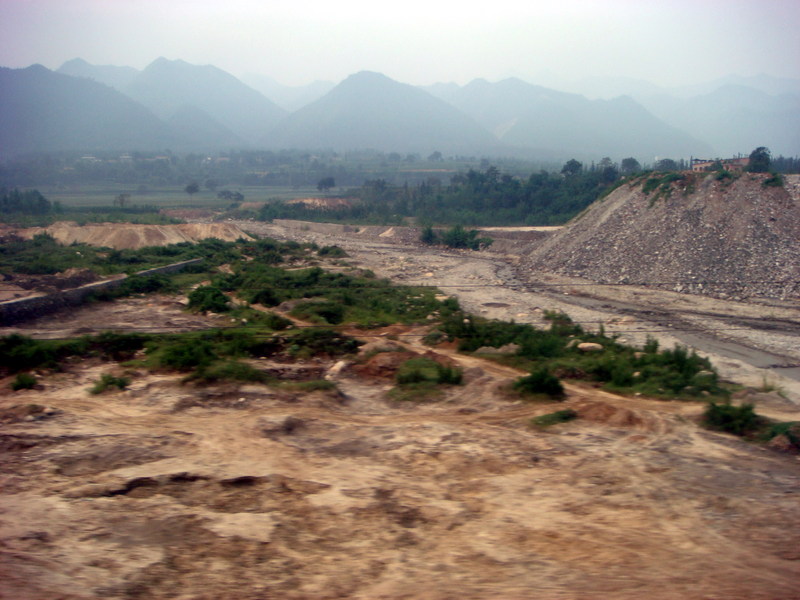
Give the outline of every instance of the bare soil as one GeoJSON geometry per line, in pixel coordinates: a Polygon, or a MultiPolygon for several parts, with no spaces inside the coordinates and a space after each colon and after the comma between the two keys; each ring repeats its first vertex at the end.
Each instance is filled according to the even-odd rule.
{"type": "MultiPolygon", "coordinates": [[[[180,383],[181,374],[133,372],[130,389],[93,396],[86,391],[103,372],[123,373],[120,365],[86,362],[71,364],[62,373],[42,373],[40,388],[14,393],[1,381],[0,597],[18,600],[111,598],[246,599],[624,599],[800,599],[800,528],[796,525],[800,493],[800,461],[794,456],[698,427],[702,404],[621,397],[590,387],[570,385],[565,402],[526,402],[508,390],[518,371],[442,347],[434,351],[464,368],[465,382],[432,403],[390,401],[391,367],[366,371],[347,362],[313,360],[294,365],[296,377],[327,376],[338,389],[308,393],[260,385],[221,384],[199,387],[180,383]],[[531,427],[529,418],[565,408],[577,410],[579,419],[546,429],[531,427]]],[[[644,289],[592,287],[572,278],[521,277],[509,255],[425,251],[394,236],[315,232],[311,223],[303,228],[252,225],[259,232],[344,246],[351,262],[406,283],[429,283],[457,296],[465,307],[485,315],[540,323],[543,309],[562,309],[592,327],[601,322],[637,343],[649,334],[680,341],[686,321],[717,341],[796,358],[797,306],[721,302],[644,289]],[[742,326],[734,332],[723,332],[717,323],[735,318],[742,326]],[[785,329],[769,329],[764,322],[787,322],[785,329]]],[[[180,328],[220,325],[219,318],[188,315],[174,297],[97,304],[84,313],[43,319],[26,332],[47,335],[117,327],[180,328]]],[[[732,379],[758,384],[763,374],[784,388],[784,394],[745,392],[760,412],[785,420],[797,419],[797,391],[780,372],[711,353],[714,360],[732,379]]],[[[420,341],[426,329],[394,327],[363,335],[365,348],[426,352],[420,341]]],[[[252,362],[273,373],[289,367],[265,359],[252,362]]]]}

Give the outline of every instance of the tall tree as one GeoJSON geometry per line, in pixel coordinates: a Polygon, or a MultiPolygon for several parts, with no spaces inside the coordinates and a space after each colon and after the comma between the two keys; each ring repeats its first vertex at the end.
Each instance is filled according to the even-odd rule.
{"type": "Polygon", "coordinates": [[[574,175],[580,173],[583,167],[582,163],[574,159],[570,159],[563,167],[561,171],[561,174],[569,176],[574,175]]]}
{"type": "Polygon", "coordinates": [[[678,164],[674,159],[665,158],[657,161],[655,165],[655,169],[659,171],[677,171],[679,168],[678,164]]]}
{"type": "Polygon", "coordinates": [[[628,157],[623,159],[620,164],[620,169],[623,175],[629,175],[637,172],[641,170],[641,166],[638,160],[632,157],[628,157]]]}
{"type": "Polygon", "coordinates": [[[319,191],[326,192],[330,189],[336,186],[334,177],[328,176],[329,177],[324,177],[317,182],[317,188],[319,191]]]}
{"type": "Polygon", "coordinates": [[[759,173],[769,172],[771,164],[771,154],[768,148],[764,147],[759,147],[754,149],[749,156],[749,160],[748,171],[759,173]]]}

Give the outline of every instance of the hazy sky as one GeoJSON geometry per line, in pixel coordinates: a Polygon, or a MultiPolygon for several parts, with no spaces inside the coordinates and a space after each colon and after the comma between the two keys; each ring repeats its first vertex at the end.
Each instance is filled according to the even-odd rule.
{"type": "Polygon", "coordinates": [[[53,69],[78,56],[93,64],[129,65],[140,69],[159,56],[201,64],[213,64],[239,77],[248,72],[266,74],[287,85],[300,85],[319,79],[338,81],[359,70],[376,70],[400,81],[417,85],[451,80],[461,84],[479,76],[493,81],[513,75],[537,84],[545,70],[568,81],[597,75],[642,78],[664,86],[708,81],[730,73],[749,75],[763,73],[800,79],[800,0],[597,0],[513,1],[369,0],[0,0],[0,66],[24,67],[37,62],[53,69]]]}

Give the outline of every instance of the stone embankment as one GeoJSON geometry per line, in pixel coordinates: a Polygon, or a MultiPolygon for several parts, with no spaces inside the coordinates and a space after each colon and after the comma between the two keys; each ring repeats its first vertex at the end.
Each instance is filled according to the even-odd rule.
{"type": "MultiPolygon", "coordinates": [[[[124,274],[110,279],[94,282],[70,289],[62,290],[53,293],[27,297],[8,301],[0,303],[0,325],[5,326],[31,319],[71,306],[77,306],[83,303],[92,295],[102,291],[106,291],[119,287],[128,277],[124,274]]],[[[188,266],[202,261],[202,259],[192,259],[173,264],[141,271],[135,274],[139,276],[174,273],[183,269],[188,266]]]]}
{"type": "Polygon", "coordinates": [[[561,230],[532,250],[522,264],[526,267],[586,278],[600,283],[646,285],[687,293],[734,299],[757,297],[800,299],[800,175],[784,175],[784,186],[765,186],[768,174],[748,174],[733,179],[718,180],[714,175],[687,174],[684,179],[663,185],[648,193],[643,190],[647,177],[622,186],[604,199],[595,203],[561,230]]]}

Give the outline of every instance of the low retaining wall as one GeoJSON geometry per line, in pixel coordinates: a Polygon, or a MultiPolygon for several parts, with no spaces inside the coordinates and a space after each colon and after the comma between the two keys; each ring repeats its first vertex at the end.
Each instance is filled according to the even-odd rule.
{"type": "MultiPolygon", "coordinates": [[[[110,290],[120,286],[128,277],[124,275],[115,279],[110,279],[91,283],[78,287],[49,294],[12,300],[0,303],[0,326],[6,326],[54,312],[60,309],[71,306],[77,306],[85,302],[88,296],[98,292],[110,290]]],[[[192,259],[190,260],[145,270],[136,273],[137,276],[145,276],[157,274],[167,274],[180,271],[190,265],[200,262],[204,259],[192,259]]]]}

